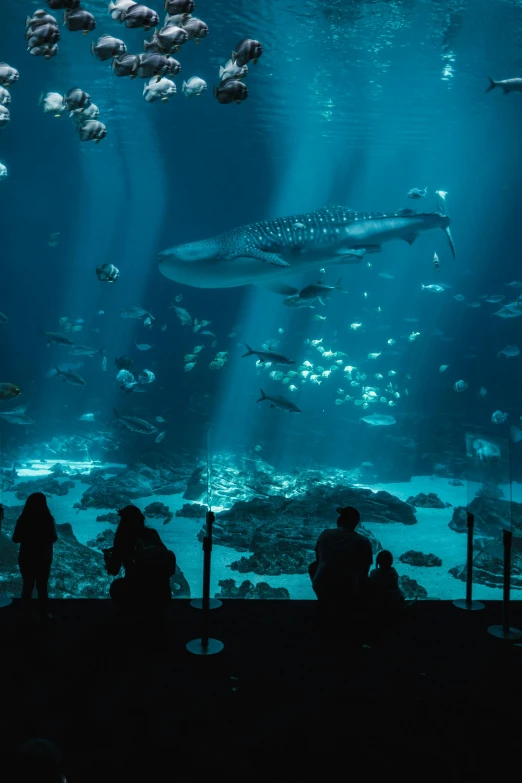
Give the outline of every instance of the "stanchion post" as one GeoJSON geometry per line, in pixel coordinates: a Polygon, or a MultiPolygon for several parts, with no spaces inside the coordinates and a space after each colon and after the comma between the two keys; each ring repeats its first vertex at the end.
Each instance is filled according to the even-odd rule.
{"type": "Polygon", "coordinates": [[[472,597],[473,559],[474,516],[471,512],[467,511],[467,551],[466,574],[466,595],[465,599],[454,600],[453,604],[458,608],[470,611],[476,611],[484,608],[484,604],[478,601],[473,601],[472,597]]]}
{"type": "Polygon", "coordinates": [[[495,637],[510,641],[517,641],[522,639],[522,631],[509,626],[510,602],[510,588],[511,564],[512,532],[507,530],[503,530],[504,559],[503,578],[503,595],[502,618],[502,625],[496,625],[488,627],[488,632],[495,637]]]}

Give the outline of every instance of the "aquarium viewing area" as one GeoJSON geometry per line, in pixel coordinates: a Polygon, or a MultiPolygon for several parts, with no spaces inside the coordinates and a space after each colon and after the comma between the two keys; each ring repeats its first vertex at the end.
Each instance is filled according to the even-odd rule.
{"type": "Polygon", "coordinates": [[[373,773],[464,778],[495,768],[495,741],[516,731],[522,627],[522,295],[521,240],[522,0],[10,0],[0,10],[0,615],[6,707],[0,726],[0,758],[20,781],[23,764],[54,764],[50,778],[34,766],[28,781],[165,779],[163,769],[195,778],[217,773],[233,778],[302,780],[322,766],[322,748],[335,746],[322,774],[377,757],[373,773]],[[357,751],[346,763],[342,728],[334,716],[346,715],[357,751]],[[489,738],[482,765],[466,734],[489,738]],[[55,744],[21,751],[15,749],[36,737],[55,744]]]}

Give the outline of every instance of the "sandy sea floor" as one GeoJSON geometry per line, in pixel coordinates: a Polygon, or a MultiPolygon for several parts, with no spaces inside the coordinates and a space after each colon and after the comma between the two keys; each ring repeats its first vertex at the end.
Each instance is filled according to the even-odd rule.
{"type": "MultiPolygon", "coordinates": [[[[395,565],[400,575],[406,575],[418,581],[427,591],[429,597],[447,600],[464,597],[465,584],[449,574],[449,569],[464,563],[466,558],[466,537],[451,530],[448,526],[452,516],[454,506],[467,504],[467,486],[452,486],[445,477],[419,476],[406,483],[367,485],[373,490],[385,490],[402,500],[419,493],[435,492],[442,501],[451,503],[453,507],[442,509],[416,509],[417,525],[363,523],[395,557],[395,565]],[[435,554],[442,559],[442,567],[417,567],[400,563],[397,558],[409,549],[435,554]]],[[[165,526],[161,520],[148,519],[147,524],[157,529],[166,545],[176,553],[178,564],[190,585],[192,597],[199,597],[201,593],[203,554],[197,536],[202,527],[202,520],[175,517],[165,526]]],[[[212,563],[211,596],[219,591],[218,580],[233,578],[238,584],[247,579],[255,584],[264,581],[274,587],[287,587],[292,599],[310,599],[315,598],[308,575],[261,576],[254,573],[241,574],[230,569],[229,565],[240,556],[235,550],[214,544],[212,563]]],[[[79,500],[88,486],[77,481],[67,496],[50,498],[49,505],[58,523],[69,522],[78,540],[85,544],[106,528],[115,529],[114,525],[97,522],[96,517],[115,509],[91,509],[79,511],[72,506],[79,500]]],[[[181,495],[155,496],[134,500],[142,510],[152,502],[163,502],[174,514],[185,502],[181,495]]],[[[502,599],[502,589],[474,584],[474,597],[478,599],[502,599]]],[[[13,491],[4,492],[3,503],[7,506],[21,505],[13,491]]],[[[522,502],[522,485],[513,484],[513,499],[522,502]]],[[[27,481],[26,476],[18,481],[27,481]]],[[[331,524],[335,527],[335,516],[331,524]]]]}

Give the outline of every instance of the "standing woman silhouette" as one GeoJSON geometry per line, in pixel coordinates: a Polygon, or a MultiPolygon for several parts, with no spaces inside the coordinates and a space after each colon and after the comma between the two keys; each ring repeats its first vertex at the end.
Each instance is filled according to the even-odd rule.
{"type": "Polygon", "coordinates": [[[45,619],[52,616],[47,614],[48,600],[48,583],[53,556],[53,546],[57,539],[55,521],[48,507],[46,497],[43,493],[37,492],[30,495],[27,499],[23,510],[17,521],[12,538],[13,543],[20,543],[20,548],[18,562],[23,581],[22,599],[31,599],[35,583],[37,589],[40,609],[45,619]]]}

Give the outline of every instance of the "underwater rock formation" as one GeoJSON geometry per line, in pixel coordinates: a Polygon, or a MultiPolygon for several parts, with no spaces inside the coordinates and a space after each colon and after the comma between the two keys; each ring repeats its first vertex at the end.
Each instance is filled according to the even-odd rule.
{"type": "Polygon", "coordinates": [[[285,587],[274,588],[265,582],[260,582],[255,585],[248,580],[243,581],[238,587],[234,579],[225,579],[218,582],[220,589],[215,595],[215,598],[261,599],[263,600],[270,599],[290,599],[290,593],[285,587]]]}
{"type": "Polygon", "coordinates": [[[405,575],[399,577],[399,586],[404,595],[406,600],[422,600],[427,599],[428,595],[427,590],[423,587],[415,580],[405,575]]]}
{"type": "Polygon", "coordinates": [[[186,488],[182,497],[187,500],[198,501],[207,493],[207,470],[206,465],[200,463],[193,471],[188,480],[186,488]]]}
{"type": "MultiPolygon", "coordinates": [[[[306,573],[308,564],[315,559],[314,549],[318,537],[325,528],[336,526],[336,505],[354,505],[360,509],[363,520],[369,522],[400,522],[411,525],[416,520],[411,506],[386,493],[374,493],[362,488],[332,487],[320,485],[314,487],[314,493],[292,498],[277,496],[254,498],[249,501],[238,501],[232,508],[217,515],[214,527],[214,542],[250,554],[234,562],[231,567],[243,573],[249,572],[274,575],[293,573],[306,573]]],[[[374,555],[383,548],[380,543],[362,524],[357,530],[370,539],[374,555]]],[[[203,529],[199,535],[200,541],[204,534],[203,529]]]]}
{"type": "MultiPolygon", "coordinates": [[[[473,556],[473,582],[491,587],[503,588],[503,554],[501,542],[489,541],[473,556]]],[[[513,538],[513,544],[511,558],[511,587],[515,589],[522,589],[522,540],[513,538]]],[[[466,581],[466,564],[464,563],[448,570],[454,577],[464,582],[466,581]]]]}
{"type": "Polygon", "coordinates": [[[108,512],[108,513],[96,516],[96,522],[107,522],[111,524],[117,525],[120,520],[120,516],[115,512],[108,512]]]}
{"type": "Polygon", "coordinates": [[[75,486],[73,481],[59,481],[52,476],[47,476],[40,479],[35,479],[17,484],[15,492],[17,499],[25,501],[30,494],[37,492],[42,492],[47,495],[64,496],[68,494],[69,490],[75,486]]]}
{"type": "Polygon", "coordinates": [[[444,503],[434,492],[426,494],[422,492],[414,496],[410,496],[406,502],[411,505],[422,508],[438,508],[438,509],[450,507],[452,504],[444,503]]]}
{"type": "Polygon", "coordinates": [[[411,565],[421,567],[421,566],[428,567],[438,567],[442,566],[442,559],[433,554],[426,554],[419,551],[409,550],[398,558],[400,562],[411,565]]]}
{"type": "Polygon", "coordinates": [[[143,513],[146,517],[163,519],[163,524],[169,523],[173,516],[173,514],[167,505],[157,501],[146,506],[143,513]]]}
{"type": "Polygon", "coordinates": [[[164,495],[182,493],[186,485],[186,479],[182,471],[178,472],[166,466],[155,469],[137,462],[137,464],[107,479],[100,473],[90,482],[90,486],[82,496],[79,504],[74,506],[80,509],[95,508],[118,508],[130,504],[134,499],[151,496],[155,494],[164,495]]]}
{"type": "MultiPolygon", "coordinates": [[[[468,506],[469,512],[473,514],[475,522],[474,529],[476,536],[487,536],[496,538],[502,543],[502,529],[512,530],[514,539],[522,539],[522,503],[510,502],[505,498],[496,497],[489,493],[477,495],[468,506]]],[[[460,506],[455,508],[448,527],[458,533],[467,533],[467,519],[466,508],[460,506]]]]}
{"type": "Polygon", "coordinates": [[[175,515],[177,517],[183,517],[199,519],[204,519],[207,511],[207,507],[199,503],[191,503],[187,504],[183,504],[181,509],[176,510],[175,515]]]}
{"type": "MultiPolygon", "coordinates": [[[[106,572],[101,552],[81,544],[75,536],[69,522],[57,525],[58,539],[54,546],[54,555],[49,584],[49,594],[51,598],[109,598],[109,588],[112,578],[106,572]]],[[[21,506],[16,507],[5,507],[5,515],[0,536],[0,559],[2,575],[2,589],[7,595],[16,596],[21,595],[21,578],[18,566],[18,545],[12,543],[11,539],[16,521],[22,510],[21,506]]],[[[186,598],[190,597],[190,586],[178,566],[171,582],[173,597],[186,598]]],[[[109,547],[114,534],[110,529],[101,534],[109,547]]],[[[97,535],[95,547],[100,548],[102,540],[97,535]]]]}
{"type": "Polygon", "coordinates": [[[107,529],[96,535],[98,536],[94,539],[87,541],[86,546],[95,549],[103,550],[112,547],[114,543],[115,532],[111,529],[107,529]]]}

